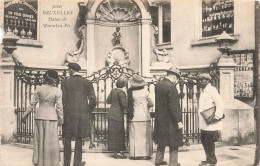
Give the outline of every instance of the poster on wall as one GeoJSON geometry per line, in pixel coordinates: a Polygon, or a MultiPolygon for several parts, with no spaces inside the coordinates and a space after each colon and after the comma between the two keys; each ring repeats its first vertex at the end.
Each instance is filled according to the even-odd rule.
{"type": "Polygon", "coordinates": [[[237,65],[236,69],[235,67],[234,78],[234,93],[235,97],[244,98],[252,98],[254,94],[253,87],[253,69],[254,71],[253,59],[254,55],[253,52],[249,52],[247,53],[236,53],[232,54],[231,52],[230,56],[234,61],[237,65]]]}
{"type": "Polygon", "coordinates": [[[11,31],[12,32],[20,38],[23,39],[28,39],[37,40],[37,17],[38,13],[37,9],[38,4],[37,0],[29,0],[17,1],[5,0],[4,3],[4,31],[7,32],[11,31]]]}

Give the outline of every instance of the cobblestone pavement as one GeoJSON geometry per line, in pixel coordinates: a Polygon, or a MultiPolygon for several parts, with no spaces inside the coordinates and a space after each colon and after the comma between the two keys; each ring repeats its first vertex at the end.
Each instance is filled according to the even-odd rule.
{"type": "MultiPolygon", "coordinates": [[[[255,145],[251,145],[235,146],[220,146],[216,148],[216,153],[218,161],[217,166],[251,166],[253,165],[255,149],[255,145]]],[[[105,153],[97,152],[99,153],[93,152],[85,152],[83,155],[83,160],[86,161],[86,166],[153,166],[154,164],[155,152],[153,155],[151,160],[140,160],[120,159],[116,159],[112,158],[113,153],[105,153]]],[[[1,163],[0,166],[33,166],[32,162],[31,162],[33,150],[32,149],[19,147],[12,145],[7,144],[0,147],[0,159],[1,163]]],[[[181,164],[181,166],[198,166],[201,160],[205,160],[204,152],[201,145],[192,146],[186,147],[181,148],[179,154],[179,161],[181,164]]],[[[168,161],[169,157],[168,151],[165,155],[165,160],[168,161]]],[[[61,152],[61,162],[63,159],[63,152],[61,152]]]]}

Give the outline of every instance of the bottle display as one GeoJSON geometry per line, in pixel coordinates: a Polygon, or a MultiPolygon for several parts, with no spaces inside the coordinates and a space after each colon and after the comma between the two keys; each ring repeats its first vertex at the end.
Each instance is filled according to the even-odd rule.
{"type": "Polygon", "coordinates": [[[233,29],[234,19],[234,4],[233,0],[203,0],[202,3],[202,37],[207,37],[219,35],[224,31],[225,31],[229,34],[235,33],[234,32],[234,27],[233,29]]]}
{"type": "Polygon", "coordinates": [[[11,1],[5,1],[4,4],[6,6],[4,10],[4,28],[6,32],[9,31],[13,32],[16,35],[20,38],[33,40],[37,40],[37,8],[38,4],[37,0],[24,0],[22,4],[18,1],[13,2],[11,1]]]}

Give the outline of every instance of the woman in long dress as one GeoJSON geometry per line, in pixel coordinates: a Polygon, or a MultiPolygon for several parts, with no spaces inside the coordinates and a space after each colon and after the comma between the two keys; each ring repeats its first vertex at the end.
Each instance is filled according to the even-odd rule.
{"type": "Polygon", "coordinates": [[[138,75],[134,75],[130,81],[131,88],[128,89],[128,107],[129,113],[128,113],[130,121],[129,126],[129,157],[133,159],[149,159],[153,152],[152,134],[151,121],[150,115],[149,108],[153,107],[153,103],[151,99],[149,97],[149,93],[147,89],[146,83],[142,77],[138,75]]]}
{"type": "Polygon", "coordinates": [[[35,107],[39,102],[39,107],[34,116],[35,121],[34,134],[34,144],[33,157],[32,161],[35,166],[58,166],[60,161],[59,141],[58,132],[58,125],[61,125],[63,122],[62,96],[61,90],[57,86],[56,88],[56,83],[58,79],[58,73],[53,70],[48,70],[44,75],[45,84],[41,86],[37,87],[28,107],[22,118],[22,122],[25,123],[27,118],[29,114],[35,107]]]}
{"type": "Polygon", "coordinates": [[[127,78],[123,76],[120,76],[116,83],[116,88],[112,89],[107,99],[107,103],[112,105],[111,106],[108,112],[108,150],[114,152],[114,158],[119,159],[125,159],[126,157],[122,151],[126,150],[125,143],[125,139],[124,118],[124,109],[126,109],[127,108],[126,95],[122,88],[126,86],[127,82],[127,78]]]}

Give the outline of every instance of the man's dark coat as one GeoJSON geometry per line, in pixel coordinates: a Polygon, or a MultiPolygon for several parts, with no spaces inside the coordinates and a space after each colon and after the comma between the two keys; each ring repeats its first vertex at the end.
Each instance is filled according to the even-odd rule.
{"type": "Polygon", "coordinates": [[[90,132],[90,128],[91,113],[94,109],[96,105],[96,97],[92,83],[92,82],[86,79],[79,75],[74,75],[63,81],[62,82],[61,86],[63,94],[64,119],[64,123],[62,129],[64,139],[65,138],[80,138],[89,137],[91,133],[90,132]]]}
{"type": "Polygon", "coordinates": [[[154,143],[162,145],[172,147],[178,147],[183,145],[182,130],[178,128],[178,122],[182,122],[182,115],[180,107],[179,98],[178,92],[175,85],[169,79],[165,78],[164,79],[158,82],[155,87],[155,114],[154,139],[154,143]]]}

